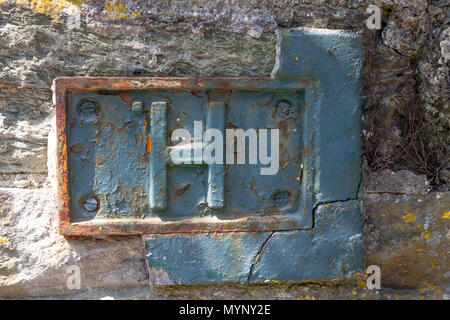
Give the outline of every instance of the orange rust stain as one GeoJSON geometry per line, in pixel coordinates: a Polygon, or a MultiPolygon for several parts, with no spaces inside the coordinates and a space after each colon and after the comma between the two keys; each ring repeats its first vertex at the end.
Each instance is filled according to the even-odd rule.
{"type": "Polygon", "coordinates": [[[130,105],[131,105],[132,101],[132,100],[129,96],[127,92],[121,92],[120,94],[119,92],[119,97],[126,103],[130,105]]]}
{"type": "Polygon", "coordinates": [[[175,198],[180,196],[182,195],[190,189],[191,185],[190,183],[185,186],[176,190],[175,193],[175,198]]]}
{"type": "Polygon", "coordinates": [[[146,148],[146,152],[150,153],[151,151],[151,139],[149,134],[147,134],[146,148]]]}

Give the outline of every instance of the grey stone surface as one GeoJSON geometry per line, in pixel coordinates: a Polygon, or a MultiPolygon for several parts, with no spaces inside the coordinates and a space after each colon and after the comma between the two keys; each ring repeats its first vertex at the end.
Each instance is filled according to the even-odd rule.
{"type": "Polygon", "coordinates": [[[137,287],[148,286],[148,280],[142,243],[139,238],[127,239],[66,239],[58,234],[57,227],[57,222],[55,194],[53,190],[0,188],[0,236],[2,240],[0,244],[0,296],[45,296],[67,294],[73,294],[78,291],[88,291],[99,287],[119,289],[125,287],[137,287]],[[80,267],[81,283],[80,290],[72,290],[67,287],[67,281],[72,273],[68,273],[68,268],[74,265],[80,267]]]}
{"type": "Polygon", "coordinates": [[[418,175],[406,170],[401,170],[396,172],[388,170],[384,170],[379,172],[366,172],[364,183],[364,191],[366,194],[377,193],[409,194],[426,195],[430,190],[429,183],[425,175],[418,175]]]}
{"type": "Polygon", "coordinates": [[[127,76],[135,75],[150,76],[224,75],[235,76],[270,75],[275,57],[275,30],[279,27],[311,27],[341,29],[358,33],[363,37],[366,55],[362,96],[365,108],[374,112],[375,122],[366,111],[363,121],[364,147],[375,141],[376,157],[370,161],[372,166],[387,167],[397,147],[406,137],[407,108],[411,106],[424,111],[429,124],[422,130],[429,135],[432,148],[448,144],[437,138],[448,131],[450,40],[449,1],[401,0],[350,1],[342,0],[324,2],[319,0],[277,1],[142,1],[132,0],[110,1],[71,1],[59,0],[48,6],[49,0],[26,1],[0,0],[0,296],[19,297],[65,295],[69,298],[98,298],[108,296],[119,298],[219,298],[223,297],[262,298],[317,298],[332,297],[355,298],[419,298],[444,298],[450,296],[445,268],[448,238],[448,219],[442,218],[448,210],[448,193],[424,195],[423,177],[405,173],[406,184],[382,173],[378,176],[390,180],[374,186],[364,200],[366,233],[364,237],[368,263],[382,263],[387,285],[397,289],[378,294],[359,288],[357,283],[298,284],[236,285],[199,287],[154,288],[149,292],[140,239],[105,240],[81,239],[63,239],[57,233],[54,186],[55,178],[51,157],[47,168],[47,141],[54,115],[50,87],[53,77],[79,75],[127,76]],[[368,30],[365,23],[367,4],[379,5],[384,15],[383,31],[368,30]],[[66,267],[78,263],[83,275],[81,291],[76,293],[66,288],[66,267]],[[410,213],[418,218],[411,225],[402,218],[410,213]],[[419,276],[425,277],[428,284],[420,283],[419,276]],[[395,207],[396,203],[407,204],[407,208],[395,207]],[[398,291],[400,287],[413,289],[398,291]]]}
{"type": "Polygon", "coordinates": [[[416,289],[419,293],[431,290],[440,292],[448,289],[450,281],[449,277],[450,259],[449,253],[450,247],[450,192],[432,193],[425,196],[421,195],[368,194],[364,196],[365,215],[364,220],[364,237],[367,265],[375,264],[381,268],[382,282],[386,287],[408,289],[416,289]]]}
{"type": "Polygon", "coordinates": [[[0,173],[45,173],[45,143],[48,130],[48,118],[53,111],[49,89],[51,80],[57,76],[82,75],[103,75],[116,76],[139,75],[146,76],[224,75],[237,76],[268,75],[273,67],[275,52],[275,30],[279,27],[314,27],[349,30],[362,35],[366,51],[363,97],[367,108],[374,111],[378,120],[373,125],[373,119],[365,117],[363,134],[366,144],[376,144],[377,154],[370,162],[371,166],[386,166],[407,134],[405,127],[408,106],[421,104],[430,123],[424,129],[433,150],[442,145],[442,134],[448,130],[450,122],[444,118],[448,111],[448,95],[442,94],[449,91],[449,25],[448,4],[444,1],[435,1],[431,4],[424,0],[406,1],[336,1],[325,3],[313,0],[291,1],[261,1],[251,4],[245,1],[138,1],[132,0],[110,1],[26,1],[2,0],[0,23],[0,121],[0,173]],[[379,5],[384,15],[383,31],[369,30],[365,22],[368,16],[366,9],[369,4],[379,5]]]}

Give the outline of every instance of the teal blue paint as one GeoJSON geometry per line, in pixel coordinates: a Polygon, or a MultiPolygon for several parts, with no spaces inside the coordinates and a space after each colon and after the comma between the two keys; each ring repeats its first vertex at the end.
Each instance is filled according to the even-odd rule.
{"type": "Polygon", "coordinates": [[[167,207],[167,154],[166,143],[167,123],[166,119],[167,107],[167,102],[153,102],[151,106],[151,123],[150,132],[151,141],[150,164],[149,186],[150,202],[150,209],[165,210],[167,207]]]}
{"type": "Polygon", "coordinates": [[[312,280],[336,278],[364,269],[364,246],[362,236],[362,217],[359,199],[343,202],[337,202],[326,205],[319,205],[315,212],[315,227],[309,231],[277,232],[268,240],[264,247],[261,257],[252,269],[249,281],[254,282],[262,281],[266,279],[277,280],[312,280]]]}
{"type": "MultiPolygon", "coordinates": [[[[156,235],[145,239],[147,252],[152,252],[149,261],[164,254],[175,270],[166,270],[172,282],[182,284],[233,281],[239,282],[248,281],[255,282],[267,280],[313,280],[338,278],[364,269],[364,249],[362,237],[362,221],[360,200],[356,200],[360,178],[360,126],[361,112],[359,96],[361,84],[362,52],[361,40],[356,35],[327,30],[289,30],[279,31],[278,52],[278,66],[274,73],[275,81],[288,81],[305,76],[313,81],[305,89],[306,104],[302,121],[303,132],[302,141],[304,169],[302,175],[303,187],[300,192],[301,202],[298,213],[305,215],[315,207],[314,226],[311,230],[265,233],[230,233],[220,236],[219,240],[208,234],[178,235],[156,235]],[[239,244],[240,251],[237,259],[231,259],[230,247],[239,244]],[[182,249],[182,256],[177,250],[182,249]]],[[[242,171],[241,176],[245,179],[246,174],[242,171]]],[[[238,194],[233,199],[240,199],[238,194]]]]}
{"type": "Polygon", "coordinates": [[[167,272],[172,282],[179,284],[208,283],[234,281],[243,283],[247,281],[250,269],[259,250],[271,233],[245,233],[234,233],[214,234],[210,233],[192,234],[152,235],[144,238],[146,252],[149,266],[167,272]]]}
{"type": "Polygon", "coordinates": [[[317,202],[328,202],[356,197],[357,190],[360,182],[360,124],[361,116],[360,93],[362,77],[362,43],[359,37],[355,35],[338,31],[314,29],[303,29],[299,30],[281,30],[278,38],[279,56],[279,67],[274,76],[281,79],[290,79],[301,75],[310,77],[315,82],[306,90],[308,107],[314,108],[307,123],[314,122],[314,126],[310,128],[311,138],[315,140],[314,145],[315,189],[317,202]]]}
{"type": "Polygon", "coordinates": [[[144,239],[149,266],[164,270],[175,284],[209,283],[230,281],[239,282],[257,282],[267,280],[315,280],[337,278],[364,269],[364,249],[362,235],[362,218],[359,199],[318,206],[315,212],[315,225],[312,230],[268,233],[229,233],[220,235],[204,234],[180,235],[153,235],[144,239]],[[166,265],[160,265],[163,260],[166,265]]]}
{"type": "MultiPolygon", "coordinates": [[[[297,221],[296,225],[279,223],[282,230],[312,227],[313,192],[309,191],[314,171],[309,169],[302,170],[302,140],[304,135],[304,109],[305,92],[303,88],[293,88],[294,84],[289,81],[281,82],[275,80],[257,82],[261,90],[238,90],[221,100],[207,101],[209,92],[192,93],[185,91],[155,90],[130,91],[129,96],[131,101],[143,101],[145,113],[138,114],[114,92],[74,92],[69,95],[68,108],[70,128],[68,135],[69,158],[71,193],[71,222],[80,222],[102,218],[127,217],[160,218],[164,221],[197,218],[201,216],[217,216],[221,221],[257,216],[275,214],[281,217],[291,217],[297,221]],[[278,128],[284,120],[291,124],[285,139],[285,149],[280,155],[282,162],[289,164],[273,176],[261,176],[259,164],[229,165],[226,171],[223,165],[194,164],[190,165],[176,165],[171,162],[169,152],[175,148],[170,145],[171,132],[177,128],[185,128],[193,135],[195,121],[203,121],[205,129],[214,126],[222,132],[224,128],[261,129],[278,128]],[[93,116],[86,120],[73,110],[85,99],[90,99],[99,105],[97,118],[93,116]],[[87,194],[93,194],[99,197],[101,203],[99,212],[90,213],[83,209],[80,199],[87,194]],[[276,109],[276,103],[281,100],[291,101],[293,113],[287,115],[276,109]],[[167,102],[165,115],[156,109],[151,116],[151,107],[154,102],[167,102]],[[146,142],[148,133],[151,138],[151,154],[146,153],[146,142]]],[[[262,223],[258,228],[264,230],[262,223]]]]}
{"type": "MultiPolygon", "coordinates": [[[[213,209],[223,209],[225,204],[225,168],[224,164],[212,163],[208,165],[208,178],[207,201],[209,207],[213,209]]],[[[222,137],[225,137],[226,117],[226,107],[224,101],[210,101],[208,105],[207,122],[206,120],[207,129],[213,129],[218,130],[222,133],[222,137]]],[[[224,145],[223,143],[222,148],[223,155],[225,154],[224,145]]],[[[208,144],[209,140],[204,142],[208,144]]]]}

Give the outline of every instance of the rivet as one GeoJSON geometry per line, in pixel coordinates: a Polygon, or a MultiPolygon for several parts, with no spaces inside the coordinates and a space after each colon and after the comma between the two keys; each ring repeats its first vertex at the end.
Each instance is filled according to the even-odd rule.
{"type": "Polygon", "coordinates": [[[86,101],[82,103],[79,108],[79,113],[83,115],[86,115],[95,113],[97,107],[94,102],[90,101],[86,101]]]}
{"type": "Polygon", "coordinates": [[[143,113],[144,109],[144,105],[142,101],[136,101],[132,103],[132,111],[135,113],[143,113]]]}
{"type": "Polygon", "coordinates": [[[93,212],[97,210],[98,208],[98,199],[92,196],[89,196],[84,202],[84,209],[90,212],[93,212]]]}
{"type": "Polygon", "coordinates": [[[291,103],[285,100],[281,100],[283,101],[278,102],[277,107],[277,109],[281,111],[283,113],[289,113],[289,108],[291,107],[291,103]]]}

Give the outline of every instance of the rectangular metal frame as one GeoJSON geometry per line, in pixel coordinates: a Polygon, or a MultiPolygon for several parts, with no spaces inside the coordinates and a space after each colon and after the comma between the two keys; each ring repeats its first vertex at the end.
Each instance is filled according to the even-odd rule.
{"type": "MultiPolygon", "coordinates": [[[[312,196],[312,170],[303,170],[301,193],[302,199],[300,208],[296,213],[279,216],[249,217],[232,220],[219,220],[211,218],[195,218],[178,221],[164,221],[154,218],[139,219],[135,218],[97,218],[91,221],[72,223],[70,209],[70,191],[67,137],[67,113],[66,98],[68,93],[72,91],[86,91],[107,90],[111,91],[144,90],[192,90],[211,90],[215,91],[228,90],[252,90],[303,89],[311,86],[311,81],[307,78],[298,78],[291,80],[282,80],[264,77],[240,78],[159,77],[61,77],[55,79],[52,86],[56,108],[57,145],[58,206],[60,231],[63,235],[72,236],[130,235],[175,233],[214,232],[259,232],[307,229],[312,227],[312,211],[314,199],[304,199],[312,196]]],[[[312,160],[301,159],[304,165],[312,160]]],[[[305,138],[305,144],[309,144],[311,139],[305,138]]]]}

